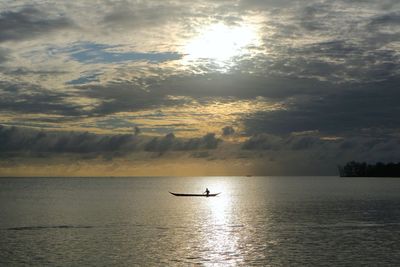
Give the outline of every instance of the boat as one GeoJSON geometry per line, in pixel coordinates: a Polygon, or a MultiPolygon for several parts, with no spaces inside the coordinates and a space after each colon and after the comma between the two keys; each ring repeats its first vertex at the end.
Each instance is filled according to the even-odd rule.
{"type": "Polygon", "coordinates": [[[220,193],[206,194],[190,194],[182,193],[178,193],[168,192],[171,194],[175,196],[182,197],[214,197],[220,194],[220,193]]]}

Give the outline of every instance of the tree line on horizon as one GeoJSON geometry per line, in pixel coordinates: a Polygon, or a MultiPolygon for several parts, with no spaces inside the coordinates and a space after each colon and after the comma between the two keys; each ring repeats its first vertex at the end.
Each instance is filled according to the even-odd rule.
{"type": "Polygon", "coordinates": [[[365,162],[360,162],[352,161],[347,163],[343,166],[338,166],[340,176],[343,177],[400,177],[400,162],[396,163],[391,162],[389,163],[384,163],[380,162],[373,164],[368,164],[365,162]]]}

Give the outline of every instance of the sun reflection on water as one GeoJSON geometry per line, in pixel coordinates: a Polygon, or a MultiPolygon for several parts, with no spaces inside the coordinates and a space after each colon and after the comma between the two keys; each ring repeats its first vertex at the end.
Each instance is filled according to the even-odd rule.
{"type": "Polygon", "coordinates": [[[233,263],[237,264],[243,260],[238,252],[239,248],[240,231],[243,226],[239,224],[238,225],[234,223],[233,214],[234,210],[232,204],[232,197],[226,184],[221,183],[214,186],[215,192],[221,192],[221,194],[216,197],[208,198],[206,202],[207,210],[209,212],[203,225],[207,238],[205,241],[203,249],[209,251],[208,258],[209,261],[214,264],[222,264],[233,263]]]}

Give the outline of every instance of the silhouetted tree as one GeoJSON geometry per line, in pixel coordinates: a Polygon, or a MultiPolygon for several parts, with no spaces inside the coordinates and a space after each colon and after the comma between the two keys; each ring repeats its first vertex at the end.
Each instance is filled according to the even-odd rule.
{"type": "Polygon", "coordinates": [[[386,163],[379,162],[375,164],[368,164],[365,162],[358,162],[352,161],[342,166],[338,166],[340,176],[343,177],[400,177],[400,163],[386,163]]]}

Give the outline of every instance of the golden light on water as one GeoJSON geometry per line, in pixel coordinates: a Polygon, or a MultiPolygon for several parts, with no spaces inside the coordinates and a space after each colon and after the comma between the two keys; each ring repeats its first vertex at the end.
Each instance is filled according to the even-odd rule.
{"type": "Polygon", "coordinates": [[[237,225],[232,217],[233,209],[232,197],[230,193],[232,189],[226,181],[221,181],[212,185],[213,190],[217,190],[214,192],[222,192],[221,194],[214,198],[207,199],[206,203],[209,211],[209,215],[206,232],[211,233],[206,240],[203,248],[214,252],[208,258],[214,263],[219,264],[223,263],[228,265],[243,261],[238,254],[240,236],[239,232],[241,229],[242,225],[237,225]]]}
{"type": "Polygon", "coordinates": [[[199,34],[187,42],[188,43],[184,46],[185,60],[190,61],[204,59],[212,60],[218,63],[223,64],[234,57],[242,55],[248,52],[248,48],[253,45],[257,45],[258,41],[258,37],[257,28],[251,25],[228,26],[224,24],[219,23],[217,24],[213,24],[202,29],[199,34]]]}
{"type": "Polygon", "coordinates": [[[221,184],[215,186],[215,192],[221,192],[221,194],[207,202],[208,207],[209,206],[211,217],[213,221],[216,225],[229,224],[229,221],[228,214],[230,214],[231,205],[231,201],[230,197],[228,193],[228,188],[221,183],[221,184]]]}

